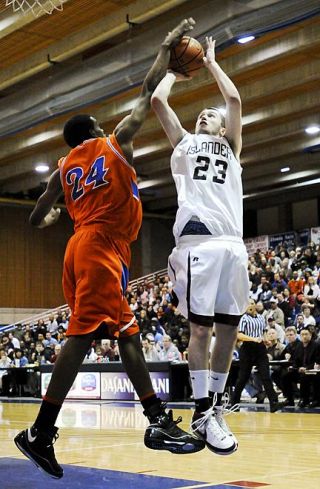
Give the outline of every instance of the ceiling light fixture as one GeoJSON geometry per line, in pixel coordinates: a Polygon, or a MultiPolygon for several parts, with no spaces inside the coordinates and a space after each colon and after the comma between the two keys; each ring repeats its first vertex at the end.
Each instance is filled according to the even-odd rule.
{"type": "Polygon", "coordinates": [[[290,167],[284,167],[280,169],[281,173],[284,173],[290,171],[290,167]]]}
{"type": "Polygon", "coordinates": [[[241,44],[244,44],[251,41],[255,39],[255,36],[251,35],[244,37],[238,39],[237,42],[241,44]]]}
{"type": "Polygon", "coordinates": [[[40,164],[36,166],[35,169],[38,173],[45,173],[49,171],[49,166],[45,164],[40,164]]]}
{"type": "Polygon", "coordinates": [[[307,127],[305,130],[306,133],[311,135],[316,134],[319,132],[320,132],[320,127],[315,125],[314,125],[307,127]]]}

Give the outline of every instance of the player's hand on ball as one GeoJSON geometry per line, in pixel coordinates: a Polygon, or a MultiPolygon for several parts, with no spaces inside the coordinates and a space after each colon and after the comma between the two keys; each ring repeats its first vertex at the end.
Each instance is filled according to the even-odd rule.
{"type": "Polygon", "coordinates": [[[184,20],[180,22],[178,26],[174,28],[171,32],[168,33],[163,44],[171,48],[178,44],[182,37],[188,32],[192,30],[195,23],[194,19],[191,17],[189,18],[184,20]]]}
{"type": "Polygon", "coordinates": [[[38,227],[41,228],[42,228],[55,224],[59,218],[60,217],[61,209],[59,208],[56,209],[52,208],[49,212],[43,219],[38,227]]]}
{"type": "Polygon", "coordinates": [[[205,66],[209,66],[207,65],[212,64],[215,62],[215,46],[216,40],[214,40],[213,41],[212,36],[206,38],[207,49],[205,57],[203,59],[205,66]]]}

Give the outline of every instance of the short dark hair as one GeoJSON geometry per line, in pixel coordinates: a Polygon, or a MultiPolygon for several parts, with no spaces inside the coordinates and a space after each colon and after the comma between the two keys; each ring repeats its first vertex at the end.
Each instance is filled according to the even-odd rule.
{"type": "Polygon", "coordinates": [[[72,148],[74,148],[85,141],[93,137],[92,130],[94,127],[94,123],[91,115],[85,114],[81,114],[75,116],[68,120],[64,126],[63,133],[64,138],[66,143],[72,148]]]}

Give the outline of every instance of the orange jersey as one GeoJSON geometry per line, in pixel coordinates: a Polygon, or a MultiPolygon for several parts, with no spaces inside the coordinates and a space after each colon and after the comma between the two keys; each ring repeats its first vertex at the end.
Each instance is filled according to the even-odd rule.
{"type": "Polygon", "coordinates": [[[66,206],[74,224],[75,231],[84,226],[94,224],[102,224],[105,231],[115,239],[131,242],[136,239],[142,222],[142,208],[137,185],[135,170],[126,160],[114,134],[108,137],[90,139],[70,151],[67,156],[59,160],[60,175],[65,197],[66,206]]]}

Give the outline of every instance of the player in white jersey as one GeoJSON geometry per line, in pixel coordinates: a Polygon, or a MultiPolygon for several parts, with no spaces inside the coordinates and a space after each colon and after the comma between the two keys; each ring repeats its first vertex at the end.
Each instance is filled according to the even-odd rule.
{"type": "Polygon", "coordinates": [[[177,116],[168,103],[168,98],[175,81],[184,77],[169,71],[156,89],[152,98],[152,105],[174,149],[171,160],[171,167],[178,194],[178,210],[174,227],[176,246],[170,254],[168,268],[179,310],[189,319],[191,334],[188,352],[189,367],[195,402],[195,411],[191,427],[195,433],[206,441],[207,447],[215,453],[226,455],[236,451],[238,444],[223,418],[222,396],[224,392],[237,335],[237,328],[240,317],[245,311],[248,303],[249,285],[247,271],[248,258],[242,238],[242,196],[241,167],[239,161],[241,146],[241,100],[237,89],[215,60],[215,41],[209,36],[204,64],[216,81],[226,104],[225,120],[219,110],[213,107],[205,109],[198,116],[194,134],[188,133],[182,126],[177,116]],[[209,365],[209,350],[213,324],[215,324],[216,341],[209,365]]]}

